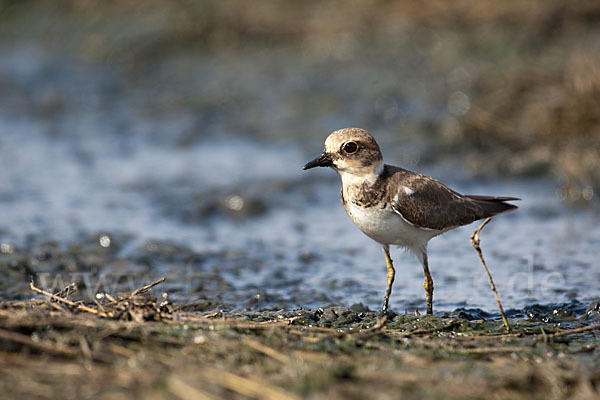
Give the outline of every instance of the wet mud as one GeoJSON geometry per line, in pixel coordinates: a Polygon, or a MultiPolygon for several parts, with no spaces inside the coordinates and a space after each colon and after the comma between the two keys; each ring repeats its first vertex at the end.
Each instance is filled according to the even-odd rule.
{"type": "Polygon", "coordinates": [[[54,294],[30,287],[42,296],[35,300],[0,303],[0,339],[3,349],[0,368],[4,377],[0,384],[6,398],[34,397],[45,398],[65,398],[131,396],[170,398],[206,397],[295,399],[300,398],[354,398],[395,396],[401,392],[408,398],[549,398],[593,398],[597,396],[600,380],[598,338],[600,327],[597,303],[584,312],[580,306],[567,305],[551,308],[536,306],[527,311],[528,317],[510,315],[511,332],[507,334],[501,321],[483,318],[471,310],[462,310],[452,315],[421,316],[389,314],[386,319],[362,306],[254,312],[240,311],[203,313],[153,294],[161,284],[160,280],[128,293],[98,297],[95,301],[77,301],[77,287],[69,286],[54,294]]]}
{"type": "Polygon", "coordinates": [[[495,4],[378,2],[377,7],[356,2],[344,7],[326,0],[251,6],[242,1],[170,2],[17,2],[0,0],[0,362],[2,392],[8,397],[304,398],[394,398],[400,391],[407,398],[595,398],[599,391],[598,350],[600,199],[599,7],[593,2],[513,1],[495,4]],[[302,172],[302,165],[319,153],[329,131],[348,126],[365,127],[376,136],[387,162],[433,176],[462,193],[521,197],[518,211],[495,218],[482,235],[482,247],[514,332],[504,333],[489,285],[468,239],[475,226],[457,229],[431,241],[428,252],[435,286],[434,316],[425,316],[422,268],[412,256],[393,248],[397,276],[385,325],[378,319],[385,286],[385,264],[380,247],[361,234],[346,217],[339,202],[339,178],[331,171],[302,172]],[[160,278],[166,279],[147,293],[131,293],[160,278]],[[59,293],[52,301],[45,293],[59,293]]]}

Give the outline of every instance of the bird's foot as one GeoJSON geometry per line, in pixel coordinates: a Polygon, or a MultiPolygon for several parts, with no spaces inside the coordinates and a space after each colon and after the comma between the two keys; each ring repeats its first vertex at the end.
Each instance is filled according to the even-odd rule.
{"type": "Polygon", "coordinates": [[[388,310],[384,312],[385,311],[381,310],[380,311],[376,313],[376,317],[378,320],[382,318],[386,318],[387,321],[390,321],[394,319],[397,315],[393,310],[388,310]]]}
{"type": "Polygon", "coordinates": [[[390,320],[394,318],[397,314],[392,310],[387,307],[387,304],[384,304],[384,305],[380,311],[376,313],[378,318],[387,317],[387,320],[390,320]]]}

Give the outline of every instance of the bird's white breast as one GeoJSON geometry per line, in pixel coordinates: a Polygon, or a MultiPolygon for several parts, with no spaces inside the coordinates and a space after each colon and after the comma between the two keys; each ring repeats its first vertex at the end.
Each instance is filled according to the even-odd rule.
{"type": "Polygon", "coordinates": [[[411,224],[400,215],[388,206],[382,208],[377,206],[365,208],[357,205],[349,201],[345,207],[348,215],[359,229],[368,236],[381,244],[396,245],[413,249],[418,249],[424,247],[431,238],[441,233],[440,231],[423,229],[417,227],[411,224]]]}

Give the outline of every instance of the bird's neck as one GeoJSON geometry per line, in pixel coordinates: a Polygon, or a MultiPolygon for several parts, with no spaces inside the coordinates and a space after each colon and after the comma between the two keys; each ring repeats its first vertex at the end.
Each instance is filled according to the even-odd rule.
{"type": "Polygon", "coordinates": [[[343,186],[347,187],[360,185],[365,186],[363,185],[371,186],[375,184],[383,172],[384,166],[383,162],[378,162],[370,168],[363,168],[359,171],[338,171],[342,181],[343,186]]]}

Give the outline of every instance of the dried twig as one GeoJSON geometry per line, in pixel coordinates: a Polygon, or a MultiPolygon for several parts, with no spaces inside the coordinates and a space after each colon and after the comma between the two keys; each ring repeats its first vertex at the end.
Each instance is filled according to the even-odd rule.
{"type": "Polygon", "coordinates": [[[205,314],[201,315],[205,318],[211,318],[220,317],[222,315],[222,311],[220,310],[219,310],[205,314]]]}
{"type": "Polygon", "coordinates": [[[270,347],[263,344],[257,340],[247,337],[243,339],[243,343],[255,350],[268,356],[284,364],[291,364],[292,360],[287,356],[280,352],[270,347]]]}
{"type": "Polygon", "coordinates": [[[369,336],[385,330],[387,321],[387,315],[383,315],[383,316],[377,319],[375,324],[371,327],[363,329],[356,331],[346,331],[345,333],[351,334],[357,336],[363,337],[364,336],[369,336]]]}
{"type": "Polygon", "coordinates": [[[171,374],[167,379],[167,383],[170,391],[178,397],[184,400],[215,400],[221,398],[213,395],[201,389],[191,385],[187,383],[182,380],[177,376],[175,374],[171,374]]]}
{"type": "MultiPolygon", "coordinates": [[[[299,328],[299,326],[293,325],[291,323],[300,317],[293,317],[282,319],[276,319],[259,322],[249,322],[244,318],[226,318],[215,321],[201,316],[197,321],[204,321],[215,326],[223,326],[231,329],[246,330],[267,330],[275,328],[288,328],[292,330],[299,328]]],[[[325,328],[309,328],[312,329],[326,329],[328,332],[337,330],[325,328]]]]}
{"type": "Polygon", "coordinates": [[[474,232],[471,236],[471,243],[477,252],[486,274],[489,280],[491,288],[494,294],[501,316],[507,332],[510,332],[511,330],[510,326],[506,317],[498,294],[494,283],[491,275],[488,269],[483,256],[482,251],[480,247],[480,242],[479,235],[481,230],[491,221],[491,217],[487,217],[484,221],[474,232]]]}
{"type": "Polygon", "coordinates": [[[280,400],[287,400],[298,399],[297,396],[281,388],[274,386],[263,380],[257,380],[244,377],[228,372],[208,367],[205,367],[202,373],[210,380],[230,390],[249,397],[265,399],[280,400]]]}
{"type": "Polygon", "coordinates": [[[109,301],[113,303],[117,303],[118,302],[113,296],[108,293],[104,293],[104,295],[109,301]]]}
{"type": "Polygon", "coordinates": [[[78,356],[80,354],[75,350],[66,346],[52,343],[45,340],[37,339],[39,340],[33,340],[31,336],[16,332],[0,329],[0,338],[6,340],[23,344],[29,347],[53,354],[58,354],[63,356],[74,357],[78,356]]]}
{"type": "Polygon", "coordinates": [[[46,296],[56,301],[61,302],[76,308],[80,310],[95,314],[103,317],[107,317],[111,315],[86,306],[82,304],[79,304],[65,298],[63,298],[43,290],[38,288],[34,284],[32,280],[30,283],[30,287],[33,291],[46,296]]]}
{"type": "Polygon", "coordinates": [[[497,353],[516,352],[531,351],[532,347],[530,346],[499,346],[495,347],[484,347],[465,349],[460,350],[461,353],[481,354],[488,353],[497,353]]]}
{"type": "Polygon", "coordinates": [[[131,296],[134,296],[138,294],[143,293],[147,291],[153,287],[165,281],[165,278],[163,277],[149,284],[137,289],[131,293],[131,296]]]}
{"type": "Polygon", "coordinates": [[[549,337],[558,337],[571,334],[579,333],[592,330],[600,330],[600,324],[596,324],[583,327],[568,330],[554,333],[549,337]]]}
{"type": "Polygon", "coordinates": [[[52,307],[64,313],[65,313],[69,312],[64,308],[58,304],[53,302],[49,302],[46,304],[48,304],[52,307]]]}
{"type": "Polygon", "coordinates": [[[71,293],[76,293],[78,289],[78,286],[76,282],[72,282],[54,294],[54,295],[62,297],[63,297],[64,294],[64,298],[68,298],[71,293]]]}

